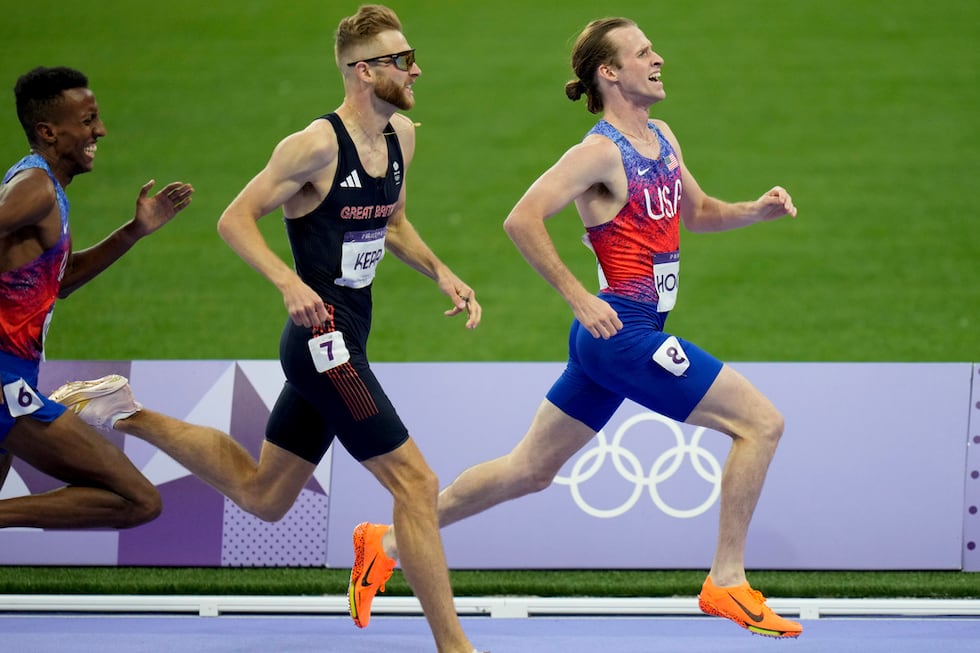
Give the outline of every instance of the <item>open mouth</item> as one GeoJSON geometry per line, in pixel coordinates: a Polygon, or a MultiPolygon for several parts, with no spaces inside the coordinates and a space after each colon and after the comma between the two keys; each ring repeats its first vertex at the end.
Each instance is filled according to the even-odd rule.
{"type": "Polygon", "coordinates": [[[95,154],[97,150],[97,146],[94,142],[93,144],[86,146],[84,149],[85,154],[90,158],[94,158],[95,154]]]}

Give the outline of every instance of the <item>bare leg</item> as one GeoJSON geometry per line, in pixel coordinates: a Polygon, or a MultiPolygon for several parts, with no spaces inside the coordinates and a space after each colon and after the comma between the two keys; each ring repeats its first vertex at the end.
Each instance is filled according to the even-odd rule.
{"type": "Polygon", "coordinates": [[[363,463],[391,493],[393,498],[393,521],[399,535],[403,571],[406,579],[420,603],[433,635],[439,653],[470,653],[474,650],[463,630],[455,609],[449,575],[440,536],[436,508],[438,480],[427,465],[413,440],[409,440],[393,452],[367,460],[363,463]]]}
{"type": "Polygon", "coordinates": [[[14,498],[0,501],[0,527],[27,527],[61,529],[90,528],[128,528],[150,521],[158,516],[162,508],[158,492],[119,449],[72,413],[67,412],[53,422],[45,423],[22,416],[4,440],[4,446],[9,452],[39,470],[66,483],[66,487],[41,494],[14,498]]]}
{"type": "Polygon", "coordinates": [[[783,430],[783,418],[776,408],[745,377],[726,365],[705,396],[686,422],[726,433],[733,441],[723,470],[718,540],[710,575],[715,584],[721,586],[736,585],[746,581],[744,566],[745,543],[750,522],[763,487],[767,472],[783,430]]]}
{"type": "MultiPolygon", "coordinates": [[[[439,527],[444,527],[497,505],[548,488],[564,463],[592,439],[596,432],[581,422],[570,417],[545,399],[541,404],[526,435],[508,454],[473,466],[465,470],[438,495],[439,527]]],[[[385,553],[397,559],[402,538],[396,523],[384,539],[385,553]]]]}
{"type": "Polygon", "coordinates": [[[241,445],[227,434],[213,428],[191,424],[145,408],[128,418],[116,422],[115,429],[134,435],[154,445],[248,512],[268,521],[277,521],[285,515],[315,470],[315,465],[268,442],[264,443],[258,462],[241,445]]]}
{"type": "Polygon", "coordinates": [[[592,439],[597,433],[581,422],[570,417],[545,399],[539,407],[525,436],[507,455],[467,468],[447,487],[440,493],[438,502],[440,527],[444,527],[497,505],[548,488],[564,463],[592,439]]]}
{"type": "Polygon", "coordinates": [[[4,485],[13,460],[12,454],[8,451],[4,451],[3,453],[0,453],[0,489],[2,489],[4,485]]]}

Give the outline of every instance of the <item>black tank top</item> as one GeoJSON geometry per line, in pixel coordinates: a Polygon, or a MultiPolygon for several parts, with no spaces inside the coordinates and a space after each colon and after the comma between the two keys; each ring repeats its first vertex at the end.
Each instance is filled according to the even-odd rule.
{"type": "Polygon", "coordinates": [[[347,335],[364,341],[370,328],[371,310],[371,286],[376,268],[384,254],[384,238],[388,221],[396,205],[404,179],[404,163],[399,141],[390,123],[384,129],[388,158],[388,167],[384,178],[370,177],[363,167],[354,144],[340,117],[331,113],[320,118],[330,121],[336,134],[338,149],[336,172],[331,188],[321,204],[305,216],[285,220],[286,231],[291,248],[297,273],[326,303],[334,306],[336,327],[347,335]]]}

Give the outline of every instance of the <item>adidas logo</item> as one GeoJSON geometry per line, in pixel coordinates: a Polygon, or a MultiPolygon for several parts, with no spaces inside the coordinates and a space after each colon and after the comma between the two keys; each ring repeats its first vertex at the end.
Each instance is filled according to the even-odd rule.
{"type": "Polygon", "coordinates": [[[363,188],[360,181],[356,170],[354,170],[341,182],[339,186],[342,188],[363,188]]]}

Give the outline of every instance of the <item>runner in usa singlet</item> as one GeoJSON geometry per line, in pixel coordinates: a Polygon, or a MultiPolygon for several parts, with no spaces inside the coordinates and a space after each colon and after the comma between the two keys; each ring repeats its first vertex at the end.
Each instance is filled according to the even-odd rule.
{"type": "Polygon", "coordinates": [[[597,255],[602,293],[616,295],[644,302],[656,302],[658,312],[670,311],[676,303],[679,272],[679,210],[682,187],[680,165],[675,152],[668,141],[652,122],[649,127],[657,136],[660,147],[660,159],[650,159],[641,155],[623,135],[605,120],[601,120],[589,133],[602,135],[613,141],[621,152],[628,183],[628,201],[612,221],[587,229],[585,241],[597,255]]]}
{"type": "Polygon", "coordinates": [[[693,343],[663,331],[666,320],[677,299],[680,255],[679,246],[680,202],[682,191],[681,168],[675,150],[652,121],[647,124],[660,144],[660,157],[652,160],[640,154],[620,131],[603,119],[588,133],[607,137],[619,148],[628,184],[627,201],[611,221],[588,229],[582,240],[597,254],[601,297],[614,308],[624,327],[608,340],[594,337],[575,319],[569,335],[569,359],[567,367],[546,396],[554,405],[598,432],[626,398],[678,421],[684,421],[706,393],[722,368],[722,362],[693,343]]]}

